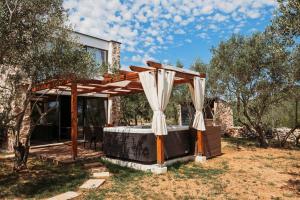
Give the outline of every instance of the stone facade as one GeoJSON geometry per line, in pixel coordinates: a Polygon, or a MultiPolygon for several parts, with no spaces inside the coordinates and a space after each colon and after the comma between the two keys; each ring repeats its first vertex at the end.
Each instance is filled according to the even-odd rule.
{"type": "Polygon", "coordinates": [[[120,121],[121,115],[122,114],[121,111],[121,102],[120,98],[122,97],[117,96],[112,98],[112,125],[114,126],[118,126],[120,121]]]}
{"type": "Polygon", "coordinates": [[[228,105],[225,101],[219,100],[215,100],[214,103],[213,112],[214,110],[214,116],[213,118],[214,124],[222,126],[221,127],[221,129],[223,133],[225,133],[234,126],[233,121],[233,112],[229,104],[228,105]]]}
{"type": "Polygon", "coordinates": [[[109,72],[114,72],[114,69],[120,69],[120,57],[121,43],[114,41],[110,41],[109,44],[108,60],[109,68],[109,72]]]}
{"type": "MultiPolygon", "coordinates": [[[[110,41],[109,45],[109,49],[108,58],[109,67],[108,71],[111,73],[113,73],[116,69],[120,69],[120,57],[121,43],[114,41],[110,41]]],[[[122,97],[113,97],[112,100],[112,117],[111,115],[112,121],[112,125],[117,126],[119,125],[119,123],[121,116],[121,103],[120,98],[122,97]]]]}

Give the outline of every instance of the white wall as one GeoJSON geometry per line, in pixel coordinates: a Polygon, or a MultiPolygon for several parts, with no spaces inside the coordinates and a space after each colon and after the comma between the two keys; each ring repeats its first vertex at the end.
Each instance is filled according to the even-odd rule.
{"type": "Polygon", "coordinates": [[[79,43],[85,46],[88,46],[105,50],[109,51],[109,41],[103,40],[105,39],[96,38],[92,36],[90,36],[75,32],[72,32],[71,34],[78,42],[79,43]]]}

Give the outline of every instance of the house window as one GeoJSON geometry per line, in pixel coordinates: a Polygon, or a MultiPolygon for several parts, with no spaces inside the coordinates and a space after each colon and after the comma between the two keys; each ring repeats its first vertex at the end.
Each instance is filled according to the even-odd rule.
{"type": "Polygon", "coordinates": [[[89,52],[96,63],[97,65],[101,65],[107,63],[107,51],[100,49],[92,47],[86,47],[87,52],[89,52]]]}

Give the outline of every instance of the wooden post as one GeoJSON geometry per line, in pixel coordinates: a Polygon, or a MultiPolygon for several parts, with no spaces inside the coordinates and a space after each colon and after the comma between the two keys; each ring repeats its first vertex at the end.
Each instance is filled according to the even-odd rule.
{"type": "Polygon", "coordinates": [[[72,145],[72,149],[73,159],[75,160],[77,156],[77,144],[78,126],[78,120],[77,115],[78,117],[77,96],[77,84],[73,82],[72,81],[71,88],[71,133],[72,145]]]}
{"type": "Polygon", "coordinates": [[[200,155],[204,155],[204,151],[203,136],[203,132],[199,130],[197,130],[197,154],[200,155]]]}
{"type": "Polygon", "coordinates": [[[157,146],[157,164],[158,164],[162,165],[164,162],[165,161],[164,156],[164,144],[163,137],[162,135],[158,135],[156,140],[157,146]]]}

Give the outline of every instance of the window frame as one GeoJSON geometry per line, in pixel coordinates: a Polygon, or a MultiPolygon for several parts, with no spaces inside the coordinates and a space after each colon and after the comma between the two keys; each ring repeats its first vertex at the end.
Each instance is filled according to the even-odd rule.
{"type": "Polygon", "coordinates": [[[103,64],[108,64],[108,50],[103,49],[95,47],[89,46],[90,45],[85,45],[84,47],[86,51],[87,52],[88,52],[88,48],[92,48],[98,50],[105,51],[106,53],[105,59],[105,63],[103,64]]]}

